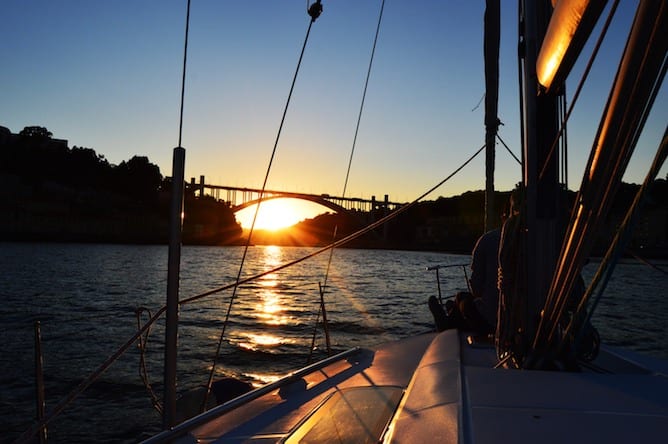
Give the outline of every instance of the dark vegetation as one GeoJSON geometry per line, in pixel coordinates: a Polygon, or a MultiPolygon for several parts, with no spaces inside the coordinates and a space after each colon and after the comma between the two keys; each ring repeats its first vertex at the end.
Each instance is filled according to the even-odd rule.
{"type": "MultiPolygon", "coordinates": [[[[163,177],[157,165],[152,164],[147,157],[136,156],[115,166],[90,148],[78,147],[69,148],[66,140],[53,139],[46,127],[25,127],[18,135],[0,126],[0,201],[4,214],[0,221],[0,240],[25,240],[136,243],[163,243],[167,242],[170,179],[163,177]]],[[[458,196],[421,202],[388,223],[348,243],[347,247],[428,250],[469,253],[483,230],[484,195],[482,191],[471,191],[458,196]]],[[[184,244],[222,245],[243,243],[241,228],[228,205],[211,197],[196,197],[194,191],[185,193],[184,244]]],[[[335,225],[338,239],[344,238],[385,215],[381,208],[371,213],[324,214],[302,222],[289,230],[254,233],[252,243],[286,245],[325,245],[331,242],[335,225]]],[[[665,256],[668,249],[668,181],[659,178],[653,185],[630,244],[630,250],[644,256],[665,256]]],[[[606,225],[600,232],[595,254],[602,254],[608,246],[638,189],[638,185],[622,184],[606,225]]],[[[509,192],[496,192],[497,213],[492,219],[500,223],[501,213],[509,198],[509,192]]],[[[574,192],[564,191],[563,198],[571,203],[574,198],[574,192]]]]}
{"type": "MultiPolygon", "coordinates": [[[[351,242],[347,246],[363,248],[382,248],[442,251],[466,254],[470,253],[478,237],[483,233],[484,215],[484,191],[471,191],[458,196],[447,198],[441,197],[434,201],[421,202],[387,224],[362,237],[351,242]]],[[[668,257],[668,181],[659,178],[653,185],[644,205],[626,253],[643,257],[668,257]]],[[[334,226],[338,225],[338,240],[350,234],[383,216],[379,211],[376,215],[360,215],[356,217],[334,214],[325,214],[297,225],[298,236],[283,234],[274,235],[268,234],[261,238],[262,243],[291,244],[292,239],[308,239],[310,245],[324,245],[331,241],[334,226]]],[[[605,253],[618,229],[640,186],[632,184],[622,184],[613,207],[595,242],[593,254],[600,256],[605,253]]],[[[492,219],[500,226],[502,213],[509,200],[510,192],[495,192],[496,212],[492,219]]],[[[564,206],[570,209],[575,198],[575,192],[563,191],[564,206]]],[[[562,223],[565,228],[568,215],[565,211],[562,223]]]]}
{"type": "MultiPolygon", "coordinates": [[[[79,147],[68,148],[66,140],[53,139],[51,133],[44,127],[26,127],[18,134],[12,134],[8,129],[0,127],[0,203],[3,209],[3,216],[0,220],[0,238],[4,240],[27,240],[138,243],[163,243],[167,242],[170,182],[169,178],[163,178],[158,166],[151,163],[147,157],[135,156],[114,166],[91,148],[79,147]]],[[[242,231],[227,205],[208,198],[196,199],[190,194],[185,198],[184,243],[207,244],[224,244],[236,242],[242,231]]]]}

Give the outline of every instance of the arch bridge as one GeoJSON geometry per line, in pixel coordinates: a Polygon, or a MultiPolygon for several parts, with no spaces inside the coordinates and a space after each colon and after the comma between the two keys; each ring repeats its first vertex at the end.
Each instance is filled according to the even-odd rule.
{"type": "MultiPolygon", "coordinates": [[[[389,195],[384,195],[384,199],[380,201],[373,196],[369,199],[350,197],[339,197],[326,194],[314,194],[269,190],[264,190],[263,201],[281,198],[294,198],[314,202],[337,212],[355,211],[360,212],[371,212],[377,209],[388,211],[395,209],[405,204],[389,201],[389,195]]],[[[261,192],[260,189],[207,184],[204,176],[200,176],[200,180],[197,184],[194,177],[186,187],[190,192],[197,193],[200,197],[208,195],[225,202],[236,212],[258,203],[261,192]]]]}

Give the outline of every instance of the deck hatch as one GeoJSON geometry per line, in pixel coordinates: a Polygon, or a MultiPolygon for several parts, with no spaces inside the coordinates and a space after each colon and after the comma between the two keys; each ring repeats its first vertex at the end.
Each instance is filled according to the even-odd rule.
{"type": "Polygon", "coordinates": [[[379,442],[401,399],[403,392],[403,388],[391,386],[367,386],[346,388],[335,392],[331,395],[303,422],[294,430],[286,440],[286,444],[303,443],[375,443],[379,442]]]}

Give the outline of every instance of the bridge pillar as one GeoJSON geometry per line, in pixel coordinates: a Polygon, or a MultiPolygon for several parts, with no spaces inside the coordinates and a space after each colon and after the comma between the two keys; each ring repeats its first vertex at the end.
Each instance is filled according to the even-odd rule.
{"type": "Polygon", "coordinates": [[[204,175],[200,175],[199,193],[199,197],[201,198],[204,197],[204,193],[205,177],[204,175]]]}
{"type": "MultiPolygon", "coordinates": [[[[389,195],[385,193],[384,197],[383,210],[383,217],[387,216],[389,212],[389,195]]],[[[388,237],[389,227],[389,222],[387,222],[383,224],[383,241],[387,241],[388,237]]]]}

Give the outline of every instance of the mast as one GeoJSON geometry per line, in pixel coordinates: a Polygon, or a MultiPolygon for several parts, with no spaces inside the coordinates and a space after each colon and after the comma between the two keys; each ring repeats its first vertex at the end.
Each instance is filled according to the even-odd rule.
{"type": "Polygon", "coordinates": [[[558,133],[558,97],[556,93],[541,90],[536,73],[536,62],[553,7],[549,0],[520,0],[519,71],[521,82],[520,100],[522,119],[523,189],[513,191],[513,210],[503,227],[499,249],[499,314],[496,339],[499,358],[512,367],[523,368],[539,323],[541,314],[546,300],[557,257],[557,235],[558,175],[557,151],[550,148],[558,133]]]}
{"type": "Polygon", "coordinates": [[[523,55],[521,66],[521,74],[523,79],[524,131],[522,144],[524,159],[524,183],[525,193],[523,210],[525,215],[526,231],[524,275],[526,282],[526,301],[524,325],[525,339],[533,338],[536,332],[541,311],[543,309],[556,263],[558,251],[557,235],[558,175],[557,151],[550,148],[558,133],[558,95],[553,91],[546,91],[539,86],[536,70],[536,62],[552,11],[551,0],[520,0],[521,18],[523,22],[523,38],[520,42],[520,51],[523,55]]]}
{"type": "Polygon", "coordinates": [[[485,137],[486,153],[486,176],[484,230],[486,232],[494,228],[498,223],[495,217],[494,188],[495,148],[496,136],[499,124],[498,111],[499,57],[500,33],[500,0],[486,0],[486,6],[484,18],[484,48],[485,70],[485,123],[486,133],[485,137]]]}

